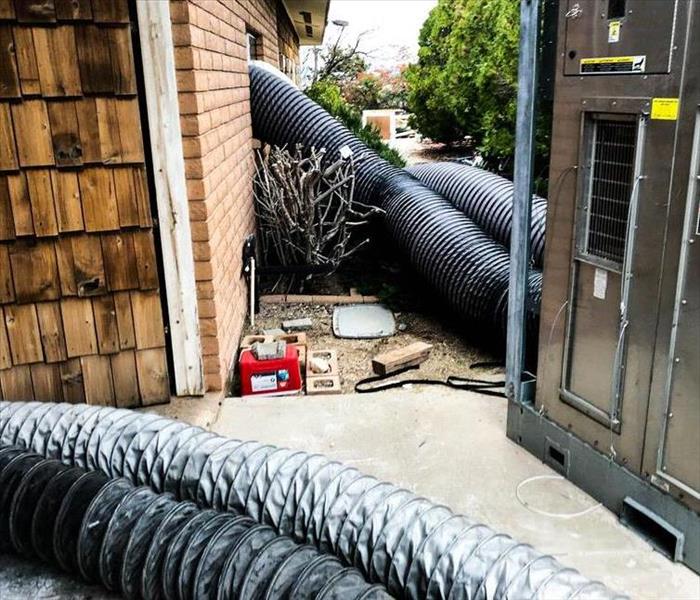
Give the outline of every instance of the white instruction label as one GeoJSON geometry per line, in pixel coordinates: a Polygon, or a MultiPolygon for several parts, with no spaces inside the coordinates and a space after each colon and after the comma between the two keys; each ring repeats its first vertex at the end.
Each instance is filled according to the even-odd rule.
{"type": "Polygon", "coordinates": [[[608,279],[608,274],[606,270],[598,268],[596,268],[594,278],[594,289],[593,293],[594,297],[602,300],[606,298],[607,287],[608,279]]]}
{"type": "Polygon", "coordinates": [[[264,374],[253,374],[251,377],[251,388],[253,392],[276,391],[277,389],[277,378],[276,373],[266,373],[264,374]]]}
{"type": "Polygon", "coordinates": [[[608,25],[608,43],[617,43],[620,39],[621,21],[610,21],[608,25]]]}

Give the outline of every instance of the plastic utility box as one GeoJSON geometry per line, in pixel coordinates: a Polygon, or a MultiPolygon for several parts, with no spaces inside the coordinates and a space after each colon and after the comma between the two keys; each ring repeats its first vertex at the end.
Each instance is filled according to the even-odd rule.
{"type": "Polygon", "coordinates": [[[241,392],[243,396],[254,395],[292,395],[300,392],[302,388],[302,382],[300,370],[298,350],[295,346],[287,345],[283,356],[279,358],[274,358],[263,360],[257,358],[251,349],[245,349],[241,351],[239,361],[239,370],[241,381],[241,392]]]}

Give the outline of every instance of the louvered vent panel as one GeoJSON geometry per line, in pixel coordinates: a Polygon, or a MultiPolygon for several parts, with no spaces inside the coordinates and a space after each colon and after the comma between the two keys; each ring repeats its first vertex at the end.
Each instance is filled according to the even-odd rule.
{"type": "Polygon", "coordinates": [[[607,119],[600,119],[595,121],[592,152],[592,173],[590,187],[588,225],[586,236],[586,253],[590,255],[622,264],[625,251],[630,202],[633,186],[636,137],[636,123],[632,121],[623,121],[607,119]]]}

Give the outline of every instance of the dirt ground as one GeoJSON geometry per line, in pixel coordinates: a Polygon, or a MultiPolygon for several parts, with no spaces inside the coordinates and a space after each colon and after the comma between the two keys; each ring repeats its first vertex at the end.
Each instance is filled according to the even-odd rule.
{"type": "Polygon", "coordinates": [[[470,367],[476,363],[493,363],[499,361],[498,357],[473,345],[432,316],[415,312],[394,312],[398,331],[393,337],[368,340],[337,339],[332,332],[333,306],[299,304],[261,305],[261,310],[256,319],[256,328],[248,327],[246,333],[261,333],[263,329],[280,328],[282,320],[306,317],[312,318],[313,328],[307,332],[308,348],[316,350],[337,349],[343,393],[352,392],[357,381],[372,375],[371,360],[377,354],[418,341],[427,342],[433,346],[429,359],[417,369],[401,374],[398,379],[420,378],[445,379],[450,375],[473,377],[497,378],[504,370],[500,367],[470,367]]]}

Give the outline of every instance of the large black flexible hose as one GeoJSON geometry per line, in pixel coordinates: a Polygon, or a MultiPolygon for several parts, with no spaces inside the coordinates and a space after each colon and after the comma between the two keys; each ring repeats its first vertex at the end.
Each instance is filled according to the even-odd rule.
{"type": "MultiPolygon", "coordinates": [[[[270,67],[253,62],[250,67],[251,112],[254,135],[269,144],[292,147],[300,143],[307,147],[326,148],[329,163],[338,159],[344,146],[350,147],[359,162],[356,168],[356,199],[363,203],[378,206],[386,211],[385,222],[394,240],[416,269],[454,310],[472,326],[477,326],[493,338],[498,345],[505,339],[509,269],[509,251],[486,233],[460,210],[451,205],[443,196],[427,187],[403,170],[393,166],[369,149],[338,121],[270,67]]],[[[533,271],[530,276],[530,294],[528,300],[528,339],[536,339],[541,287],[541,272],[533,271]]]]}
{"type": "MultiPolygon", "coordinates": [[[[483,230],[507,248],[510,244],[513,209],[513,184],[510,180],[480,168],[455,162],[422,163],[405,169],[424,184],[447,199],[451,204],[475,222],[483,230]]],[[[547,200],[536,195],[532,196],[531,245],[531,253],[533,264],[541,268],[543,264],[547,207],[547,200]]]]}
{"type": "Polygon", "coordinates": [[[278,535],[271,527],[258,524],[250,517],[199,509],[193,502],[176,500],[171,494],[159,494],[145,487],[136,487],[125,479],[110,479],[103,473],[70,467],[14,446],[0,446],[0,487],[4,500],[0,507],[0,529],[9,532],[9,544],[20,554],[32,558],[41,552],[44,559],[91,582],[98,582],[128,598],[180,600],[277,599],[327,599],[379,600],[391,598],[381,586],[369,584],[357,569],[347,567],[337,558],[324,555],[311,546],[297,544],[288,537],[278,535]]]}
{"type": "Polygon", "coordinates": [[[301,543],[309,543],[357,568],[371,581],[384,584],[392,595],[404,598],[500,599],[513,598],[621,599],[601,583],[592,581],[529,546],[409,492],[322,457],[257,443],[236,441],[163,417],[120,409],[82,405],[0,402],[0,444],[21,446],[71,466],[98,470],[111,477],[124,477],[136,485],[147,485],[159,493],[172,493],[177,499],[248,516],[301,543]]]}

